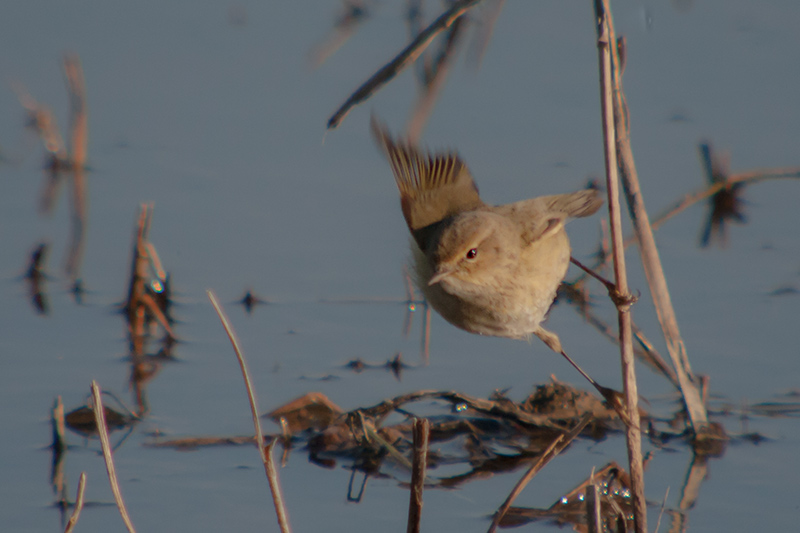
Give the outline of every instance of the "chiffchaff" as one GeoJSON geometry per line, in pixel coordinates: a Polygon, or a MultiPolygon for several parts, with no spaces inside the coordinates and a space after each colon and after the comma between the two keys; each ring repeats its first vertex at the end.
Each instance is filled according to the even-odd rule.
{"type": "Polygon", "coordinates": [[[571,193],[539,197],[504,205],[493,206],[483,203],[468,168],[455,152],[429,154],[409,144],[393,140],[388,131],[373,118],[372,132],[378,144],[388,157],[400,195],[402,212],[415,242],[412,246],[417,283],[432,307],[450,323],[467,331],[479,334],[526,339],[534,333],[558,353],[562,350],[557,336],[540,325],[555,298],[558,286],[565,276],[570,258],[570,245],[564,226],[567,218],[590,216],[603,204],[597,191],[589,189],[571,193]]]}

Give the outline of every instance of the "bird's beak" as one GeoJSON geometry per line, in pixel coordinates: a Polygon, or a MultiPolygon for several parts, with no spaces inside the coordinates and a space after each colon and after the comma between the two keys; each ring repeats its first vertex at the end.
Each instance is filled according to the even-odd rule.
{"type": "Polygon", "coordinates": [[[453,273],[453,269],[442,266],[440,266],[436,271],[427,284],[430,286],[434,285],[438,283],[443,279],[453,273]]]}

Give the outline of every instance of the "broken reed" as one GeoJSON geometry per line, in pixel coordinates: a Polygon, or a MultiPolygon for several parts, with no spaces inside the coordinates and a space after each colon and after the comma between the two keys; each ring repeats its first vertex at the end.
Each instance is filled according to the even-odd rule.
{"type": "Polygon", "coordinates": [[[427,458],[430,430],[430,424],[427,418],[414,419],[413,432],[413,447],[412,474],[410,486],[409,513],[407,527],[407,533],[419,533],[421,530],[420,526],[423,503],[423,497],[424,484],[426,476],[427,458]]]}
{"type": "Polygon", "coordinates": [[[75,506],[73,512],[68,521],[64,533],[71,533],[75,527],[78,521],[83,508],[86,479],[86,473],[82,472],[79,478],[75,506]]]}

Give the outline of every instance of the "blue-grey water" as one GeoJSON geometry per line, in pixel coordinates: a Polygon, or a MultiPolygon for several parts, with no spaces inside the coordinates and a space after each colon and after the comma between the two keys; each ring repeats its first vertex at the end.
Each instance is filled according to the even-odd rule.
{"type": "MultiPolygon", "coordinates": [[[[167,437],[247,434],[253,431],[238,366],[204,291],[215,289],[239,335],[264,412],[306,393],[319,390],[344,409],[373,405],[387,397],[421,389],[450,389],[484,397],[501,388],[516,400],[553,376],[583,386],[575,372],[540,344],[476,337],[433,317],[430,366],[408,369],[398,382],[388,371],[351,372],[341,367],[355,357],[380,364],[401,351],[408,364],[419,365],[419,315],[408,340],[402,334],[408,237],[389,170],[370,138],[368,122],[373,111],[400,132],[417,97],[414,75],[406,71],[327,134],[325,122],[353,90],[408,42],[403,2],[381,2],[368,22],[323,65],[312,69],[308,54],[330,31],[339,4],[302,1],[279,6],[258,2],[30,2],[6,4],[0,22],[0,420],[0,522],[7,531],[58,531],[63,528],[50,485],[49,410],[58,395],[69,410],[83,404],[93,379],[131,404],[125,323],[114,307],[126,296],[134,221],[141,202],[154,202],[151,239],[172,279],[176,302],[176,359],[146,385],[150,412],[114,455],[124,497],[138,531],[211,531],[273,527],[275,520],[259,459],[252,447],[219,447],[184,453],[144,446],[156,431],[167,437]],[[89,118],[88,226],[80,274],[87,292],[76,305],[63,269],[69,238],[68,188],[64,188],[52,217],[37,213],[44,153],[11,86],[21,84],[34,99],[51,107],[65,136],[69,122],[69,105],[61,63],[64,52],[78,53],[85,73],[89,118]],[[30,252],[41,242],[48,242],[47,315],[37,314],[22,279],[30,252]],[[270,302],[249,315],[234,302],[250,289],[270,302]]],[[[625,80],[633,148],[647,206],[654,215],[705,184],[696,146],[705,139],[729,154],[732,173],[800,165],[799,3],[792,1],[613,2],[617,31],[628,39],[625,80]]],[[[481,67],[459,58],[432,114],[423,142],[432,147],[458,147],[488,202],[497,203],[581,188],[589,178],[603,176],[596,41],[590,2],[505,2],[481,67]]],[[[656,236],[682,333],[695,372],[709,376],[712,405],[740,408],[760,401],[792,401],[800,389],[797,331],[800,313],[800,250],[797,179],[752,184],[743,191],[748,224],[730,226],[728,246],[697,247],[707,208],[697,204],[665,224],[656,236]]],[[[737,440],[709,464],[709,474],[688,517],[688,531],[790,530],[797,522],[798,426],[796,417],[719,417],[731,436],[753,431],[769,438],[757,445],[737,440]]],[[[345,502],[349,470],[319,468],[296,449],[280,473],[291,523],[296,531],[403,530],[408,496],[394,480],[371,480],[362,504],[345,502]]],[[[448,490],[426,490],[422,528],[429,531],[481,531],[520,475],[513,472],[448,490]]],[[[582,443],[550,465],[528,486],[517,504],[545,508],[610,459],[626,464],[625,440],[614,437],[599,443],[582,443]]],[[[87,501],[79,531],[122,530],[96,443],[69,432],[65,473],[72,498],[80,471],[88,472],[87,501]]],[[[603,384],[619,387],[618,350],[565,305],[558,305],[547,322],[587,371],[603,384]]],[[[652,530],[667,489],[667,509],[677,508],[692,453],[680,443],[661,451],[645,444],[654,454],[645,476],[652,530]]],[[[636,322],[666,354],[636,252],[628,253],[631,286],[643,296],[632,312],[636,322]]],[[[600,216],[569,224],[575,256],[586,259],[597,247],[600,216]]],[[[640,367],[639,390],[664,415],[671,385],[640,367]]],[[[597,290],[599,314],[614,324],[612,309],[597,290]]]]}

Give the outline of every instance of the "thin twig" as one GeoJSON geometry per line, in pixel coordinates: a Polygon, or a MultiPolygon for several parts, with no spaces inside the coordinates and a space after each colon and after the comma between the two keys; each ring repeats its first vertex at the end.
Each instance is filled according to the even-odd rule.
{"type": "Polygon", "coordinates": [[[91,386],[91,391],[93,399],[93,408],[98,432],[111,488],[118,508],[124,523],[130,533],[135,533],[135,529],[126,510],[119,486],[113,461],[112,452],[108,435],[101,396],[101,392],[97,382],[93,380],[91,386]]]}
{"type": "MultiPolygon", "coordinates": [[[[564,296],[567,303],[571,304],[584,320],[596,329],[609,340],[616,344],[620,342],[616,331],[608,324],[599,318],[595,313],[590,310],[588,295],[584,295],[579,288],[581,282],[565,283],[559,290],[564,296]]],[[[664,359],[641,330],[632,322],[634,338],[638,342],[638,346],[634,346],[634,353],[638,360],[664,376],[679,390],[679,385],[676,374],[672,368],[664,359]]]]}
{"type": "MultiPolygon", "coordinates": [[[[618,293],[624,296],[629,294],[625,264],[619,197],[619,186],[617,154],[617,137],[614,107],[615,103],[612,86],[614,73],[619,74],[614,65],[616,46],[608,0],[595,0],[595,13],[597,26],[603,132],[610,219],[615,280],[618,293]]],[[[647,533],[647,512],[644,494],[644,477],[642,464],[641,437],[639,426],[638,395],[635,372],[630,311],[629,306],[618,303],[619,331],[622,369],[627,415],[630,419],[630,424],[626,424],[626,434],[634,514],[634,526],[637,533],[647,533]]]]}
{"type": "Polygon", "coordinates": [[[419,533],[423,503],[422,497],[426,472],[428,446],[430,427],[429,420],[425,418],[414,420],[413,435],[413,465],[410,491],[409,512],[407,531],[409,533],[419,533]]]}
{"type": "Polygon", "coordinates": [[[669,487],[667,487],[661,506],[654,533],[658,533],[663,515],[666,508],[666,503],[668,498],[669,492],[669,487]]]}
{"type": "Polygon", "coordinates": [[[573,257],[570,257],[570,261],[577,266],[587,274],[595,279],[605,286],[612,300],[616,300],[619,291],[614,283],[606,279],[590,268],[584,265],[578,260],[573,257]]]}
{"type": "Polygon", "coordinates": [[[620,418],[627,426],[638,429],[638,416],[634,426],[634,421],[626,412],[627,407],[621,400],[621,394],[613,389],[601,385],[584,371],[564,350],[557,334],[540,327],[534,334],[539,338],[553,351],[561,355],[601,394],[610,407],[616,411],[620,418]]]}
{"type": "Polygon", "coordinates": [[[279,525],[282,533],[289,533],[290,531],[287,512],[283,500],[279,482],[272,455],[272,450],[276,441],[274,438],[268,446],[264,447],[264,441],[254,392],[245,360],[234,331],[212,291],[208,289],[207,294],[226,332],[236,354],[243,376],[250,404],[255,430],[255,438],[268,480],[279,525]]]}
{"type": "Polygon", "coordinates": [[[65,529],[65,533],[71,533],[77,523],[84,504],[84,496],[86,480],[86,473],[82,472],[79,478],[76,500],[74,509],[65,529]]]}
{"type": "Polygon", "coordinates": [[[424,30],[397,56],[390,62],[384,66],[357,89],[333,115],[328,121],[327,129],[335,129],[354,106],[368,99],[371,95],[388,82],[408,65],[412,64],[439,33],[450,27],[457,18],[481,0],[458,0],[451,7],[424,30]]]}

